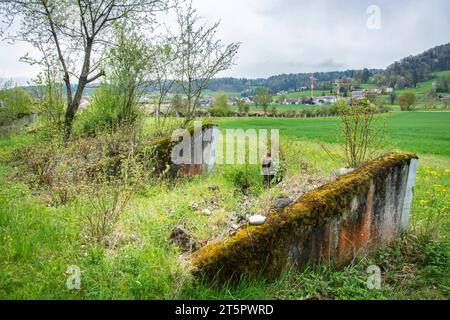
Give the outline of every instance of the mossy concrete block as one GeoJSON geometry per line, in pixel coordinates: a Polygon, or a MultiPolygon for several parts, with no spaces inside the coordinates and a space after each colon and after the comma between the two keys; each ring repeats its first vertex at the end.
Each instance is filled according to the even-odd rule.
{"type": "Polygon", "coordinates": [[[215,165],[217,138],[218,140],[219,129],[216,125],[210,124],[205,124],[198,128],[192,128],[185,130],[189,133],[188,144],[190,147],[188,161],[176,164],[173,161],[174,148],[183,141],[177,141],[171,135],[157,140],[147,146],[144,152],[150,154],[153,160],[154,170],[158,174],[162,173],[169,167],[173,176],[179,175],[177,174],[188,175],[199,175],[205,173],[211,173],[215,165]],[[198,143],[200,148],[195,148],[198,143]]]}
{"type": "Polygon", "coordinates": [[[338,264],[344,264],[362,251],[371,250],[392,241],[405,229],[417,167],[417,156],[409,153],[390,153],[366,164],[358,169],[306,194],[294,203],[280,211],[272,211],[262,226],[247,226],[236,233],[218,242],[212,243],[193,254],[191,258],[195,274],[200,277],[221,282],[246,276],[250,278],[260,276],[272,279],[276,278],[288,264],[293,264],[301,268],[307,265],[315,265],[319,263],[333,261],[338,264]]]}

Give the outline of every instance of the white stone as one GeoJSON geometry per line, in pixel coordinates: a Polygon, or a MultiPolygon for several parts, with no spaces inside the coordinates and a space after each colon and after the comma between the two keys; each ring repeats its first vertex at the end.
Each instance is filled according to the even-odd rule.
{"type": "Polygon", "coordinates": [[[266,221],[266,217],[261,215],[256,215],[249,217],[249,221],[250,225],[261,225],[266,221]]]}
{"type": "Polygon", "coordinates": [[[341,176],[345,175],[354,171],[354,169],[352,168],[342,168],[337,170],[336,169],[336,174],[337,176],[341,176]]]}
{"type": "Polygon", "coordinates": [[[202,210],[202,213],[206,216],[210,216],[211,215],[211,211],[208,209],[206,208],[202,210]]]}

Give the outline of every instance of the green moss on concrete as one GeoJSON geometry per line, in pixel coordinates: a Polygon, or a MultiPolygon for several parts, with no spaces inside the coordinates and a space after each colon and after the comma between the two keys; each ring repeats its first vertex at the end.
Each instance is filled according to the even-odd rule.
{"type": "Polygon", "coordinates": [[[287,263],[290,246],[293,242],[297,234],[309,226],[323,226],[332,217],[339,215],[348,208],[354,195],[358,195],[367,192],[373,179],[383,179],[396,167],[402,167],[418,156],[408,153],[391,153],[368,163],[351,173],[306,194],[298,201],[278,213],[274,211],[270,213],[266,223],[261,226],[248,226],[222,241],[210,244],[193,254],[191,260],[194,267],[194,273],[200,277],[221,282],[231,279],[237,279],[243,275],[249,278],[262,275],[270,279],[277,277],[287,263]]]}
{"type": "MultiPolygon", "coordinates": [[[[163,173],[166,169],[172,165],[171,156],[172,151],[175,146],[180,142],[178,141],[172,141],[172,136],[167,136],[153,141],[140,152],[142,156],[146,159],[151,162],[151,165],[155,173],[159,174],[163,173]]],[[[203,131],[215,125],[212,124],[205,124],[201,126],[203,131]]],[[[193,126],[187,129],[191,135],[194,133],[195,129],[193,126]]]]}

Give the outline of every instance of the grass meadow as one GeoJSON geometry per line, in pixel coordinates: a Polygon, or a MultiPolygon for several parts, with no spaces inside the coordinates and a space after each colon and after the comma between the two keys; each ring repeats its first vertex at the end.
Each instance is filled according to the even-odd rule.
{"type": "MultiPolygon", "coordinates": [[[[43,138],[36,134],[23,134],[0,138],[0,280],[0,299],[265,299],[448,299],[450,291],[449,237],[450,223],[450,113],[394,113],[388,116],[388,132],[392,145],[387,147],[416,152],[421,159],[412,211],[411,232],[397,242],[370,255],[358,257],[349,267],[338,269],[331,265],[301,271],[287,270],[278,280],[271,282],[260,280],[247,281],[243,279],[238,285],[218,288],[210,285],[194,282],[190,276],[186,258],[169,240],[170,229],[179,224],[185,224],[199,240],[207,240],[227,223],[227,212],[243,210],[232,182],[227,178],[232,174],[226,166],[218,166],[212,175],[151,184],[135,193],[117,225],[115,233],[115,246],[105,247],[88,243],[84,237],[80,217],[86,212],[81,198],[60,206],[47,205],[39,196],[39,192],[17,178],[23,172],[11,162],[12,154],[18,147],[38,143],[43,138]],[[384,272],[381,290],[368,290],[366,284],[366,267],[372,264],[379,265],[384,272]],[[67,290],[67,266],[75,265],[81,268],[81,290],[67,290]],[[212,208],[214,214],[206,216],[192,210],[192,202],[212,208]],[[220,197],[208,187],[214,184],[220,188],[220,197]]],[[[324,143],[333,150],[337,149],[337,118],[285,119],[230,118],[216,120],[222,128],[275,128],[281,130],[282,144],[289,154],[291,175],[300,161],[305,161],[315,170],[326,173],[345,164],[332,162],[318,142],[324,143]]],[[[264,191],[256,191],[252,197],[264,197],[264,191]]]]}

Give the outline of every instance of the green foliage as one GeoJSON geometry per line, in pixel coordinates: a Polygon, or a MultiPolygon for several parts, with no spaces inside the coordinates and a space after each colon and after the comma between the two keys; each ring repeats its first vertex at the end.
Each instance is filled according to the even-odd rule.
{"type": "Polygon", "coordinates": [[[245,194],[251,194],[256,195],[260,193],[264,189],[262,178],[260,165],[252,165],[246,164],[244,165],[238,165],[228,166],[224,169],[223,174],[224,178],[230,183],[238,190],[245,194]]]}
{"type": "Polygon", "coordinates": [[[395,102],[397,98],[397,93],[396,95],[395,91],[391,91],[393,92],[390,92],[388,98],[389,96],[389,101],[392,106],[395,102]]]}
{"type": "Polygon", "coordinates": [[[411,92],[406,92],[399,96],[398,100],[400,107],[402,111],[408,111],[412,110],[412,108],[417,101],[417,98],[415,94],[411,92]]]}
{"type": "Polygon", "coordinates": [[[117,32],[118,44],[110,52],[107,59],[107,63],[109,71],[108,76],[111,85],[117,92],[119,99],[117,107],[120,111],[120,119],[129,122],[133,122],[137,116],[136,110],[138,101],[144,91],[143,85],[147,73],[149,69],[150,53],[145,40],[135,31],[125,27],[120,27],[117,32]]]}
{"type": "Polygon", "coordinates": [[[172,98],[172,102],[171,102],[173,110],[176,112],[182,112],[184,111],[186,107],[183,101],[183,100],[179,94],[177,94],[172,98]]]}
{"type": "Polygon", "coordinates": [[[211,109],[211,114],[214,116],[228,116],[232,114],[232,112],[228,104],[228,97],[226,93],[222,92],[215,96],[213,105],[211,109]]]}
{"type": "MultiPolygon", "coordinates": [[[[240,203],[236,199],[234,180],[225,172],[233,167],[220,166],[211,177],[200,176],[172,181],[144,182],[135,192],[102,245],[96,244],[85,238],[86,226],[82,219],[90,212],[89,198],[82,194],[63,205],[54,206],[46,202],[46,189],[37,189],[27,183],[30,170],[10,161],[12,150],[35,144],[36,149],[44,149],[43,137],[39,132],[0,139],[0,255],[0,297],[4,299],[449,299],[448,243],[444,241],[449,228],[448,222],[449,152],[447,137],[449,113],[395,113],[389,116],[389,136],[403,149],[420,152],[421,164],[418,175],[411,215],[413,227],[412,234],[429,234],[433,237],[412,237],[382,249],[373,255],[358,257],[351,266],[343,267],[323,265],[300,272],[290,268],[276,281],[242,279],[237,286],[226,285],[220,288],[194,282],[188,273],[189,267],[179,259],[179,252],[170,243],[168,235],[174,226],[183,224],[199,239],[213,239],[218,233],[227,232],[228,212],[241,210],[240,203]],[[82,272],[82,289],[72,291],[65,286],[67,265],[78,265],[82,272]],[[366,267],[373,264],[382,268],[382,290],[368,290],[366,286],[367,274],[366,267]],[[213,214],[207,217],[190,208],[193,200],[199,203],[201,208],[213,206],[213,214]],[[218,192],[208,189],[213,183],[219,186],[218,192]]],[[[262,119],[220,119],[222,128],[279,128],[283,138],[295,138],[302,148],[300,153],[290,145],[282,144],[289,153],[288,162],[300,159],[308,162],[308,166],[328,173],[334,166],[320,147],[313,140],[333,142],[337,118],[293,119],[262,119]]],[[[82,159],[98,159],[93,151],[98,150],[100,159],[106,159],[104,155],[127,154],[122,138],[129,136],[118,133],[101,142],[91,139],[73,146],[74,170],[78,173],[83,170],[82,159]]],[[[260,167],[249,169],[250,181],[259,179],[260,167]]],[[[61,173],[69,174],[73,170],[62,167],[61,173]]],[[[113,194],[104,190],[107,201],[113,194]]],[[[54,152],[61,152],[58,146],[54,152]]],[[[240,171],[246,173],[243,165],[240,171]]]]}
{"type": "Polygon", "coordinates": [[[271,97],[268,89],[266,88],[258,88],[256,92],[256,97],[255,95],[254,100],[257,105],[262,107],[265,113],[267,113],[267,110],[268,106],[272,101],[272,97],[271,97]]]}
{"type": "Polygon", "coordinates": [[[29,94],[25,90],[20,87],[16,87],[10,88],[5,87],[0,90],[0,125],[6,125],[10,123],[14,120],[18,119],[26,115],[31,114],[32,110],[32,100],[29,94]]]}
{"type": "Polygon", "coordinates": [[[57,77],[51,70],[46,73],[40,73],[34,81],[35,86],[34,95],[37,97],[36,100],[37,111],[43,116],[44,121],[48,124],[55,126],[58,130],[62,130],[66,108],[66,103],[64,91],[62,85],[57,83],[57,77]]]}
{"type": "Polygon", "coordinates": [[[398,62],[396,62],[387,67],[383,74],[384,82],[388,86],[400,89],[407,88],[415,88],[418,83],[429,80],[432,72],[443,71],[448,69],[448,63],[450,56],[450,44],[447,44],[435,47],[419,55],[407,57],[398,62]],[[439,56],[439,60],[435,58],[439,56]]]}
{"type": "Polygon", "coordinates": [[[123,110],[120,106],[122,98],[118,93],[115,86],[104,83],[95,91],[91,102],[88,106],[80,115],[77,123],[77,127],[82,133],[93,134],[99,131],[102,131],[106,129],[113,128],[119,124],[124,118],[123,110]]]}
{"type": "Polygon", "coordinates": [[[243,113],[248,113],[249,109],[247,105],[242,99],[238,98],[237,97],[236,103],[238,110],[238,112],[242,114],[243,113]]]}
{"type": "Polygon", "coordinates": [[[450,76],[446,76],[438,79],[436,82],[435,88],[436,92],[441,93],[449,93],[450,91],[450,76]]]}
{"type": "Polygon", "coordinates": [[[379,155],[379,150],[387,148],[386,140],[385,123],[382,118],[376,116],[377,109],[367,100],[348,100],[341,99],[336,104],[341,122],[339,132],[344,142],[342,149],[345,158],[349,167],[355,168],[372,159],[379,155]]]}
{"type": "Polygon", "coordinates": [[[82,132],[92,134],[99,130],[112,129],[119,125],[125,124],[129,125],[138,121],[142,114],[139,104],[139,100],[144,92],[144,80],[149,67],[149,52],[144,41],[140,37],[137,33],[124,27],[119,27],[116,36],[118,44],[112,48],[106,60],[108,72],[108,79],[94,93],[93,100],[81,117],[80,126],[82,132]]]}

